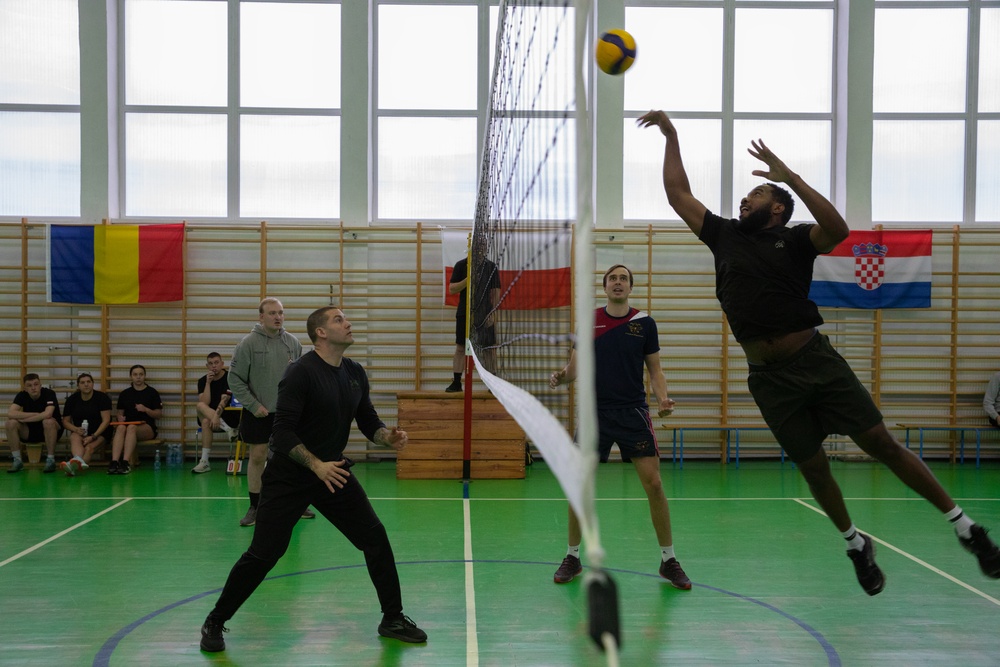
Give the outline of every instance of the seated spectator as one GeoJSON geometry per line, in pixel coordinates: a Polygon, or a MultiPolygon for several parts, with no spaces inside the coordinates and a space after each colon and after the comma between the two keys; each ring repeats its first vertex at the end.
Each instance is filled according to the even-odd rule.
{"type": "Polygon", "coordinates": [[[13,460],[7,473],[19,473],[24,467],[21,452],[21,443],[45,443],[47,450],[47,457],[43,472],[50,473],[56,471],[55,454],[55,446],[63,430],[60,424],[60,414],[57,396],[52,389],[43,387],[39,375],[35,373],[28,373],[23,378],[23,390],[17,393],[9,409],[6,427],[8,443],[11,449],[13,460]]]}
{"type": "Polygon", "coordinates": [[[224,367],[223,360],[219,352],[211,352],[207,357],[206,366],[209,372],[198,380],[198,398],[197,407],[202,449],[200,462],[191,470],[194,474],[206,473],[211,469],[209,459],[211,449],[213,433],[224,432],[232,439],[237,435],[234,429],[238,427],[240,416],[239,410],[226,410],[231,398],[228,382],[228,372],[224,367]]]}
{"type": "Polygon", "coordinates": [[[986,413],[990,423],[994,427],[1000,428],[1000,423],[998,423],[998,410],[1000,410],[1000,372],[996,372],[991,379],[987,386],[983,401],[983,408],[986,413]]]}
{"type": "Polygon", "coordinates": [[[130,368],[131,386],[120,392],[117,403],[117,421],[126,423],[116,426],[112,443],[112,459],[109,465],[108,474],[129,474],[131,470],[130,463],[138,441],[154,439],[157,434],[156,420],[162,416],[162,403],[159,393],[145,382],[146,370],[144,366],[137,364],[130,368]]]}
{"type": "Polygon", "coordinates": [[[67,398],[64,406],[63,425],[70,435],[71,459],[60,463],[60,468],[69,476],[75,476],[79,471],[88,469],[93,453],[106,444],[110,427],[112,405],[110,397],[106,393],[94,389],[94,380],[90,373],[80,373],[76,379],[78,390],[67,398]]]}

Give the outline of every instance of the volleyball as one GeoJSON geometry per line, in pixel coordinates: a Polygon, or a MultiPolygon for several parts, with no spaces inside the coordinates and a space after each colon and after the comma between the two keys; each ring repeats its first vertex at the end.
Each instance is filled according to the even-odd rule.
{"type": "Polygon", "coordinates": [[[636,44],[634,39],[628,32],[618,29],[614,29],[603,33],[597,43],[595,56],[598,67],[604,72],[611,75],[619,75],[625,72],[632,64],[636,56],[636,44]]]}

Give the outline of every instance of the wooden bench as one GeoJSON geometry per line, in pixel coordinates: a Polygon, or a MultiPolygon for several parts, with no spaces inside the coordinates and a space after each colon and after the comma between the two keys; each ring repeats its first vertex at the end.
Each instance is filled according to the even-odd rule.
{"type": "MultiPolygon", "coordinates": [[[[998,431],[993,426],[979,424],[969,425],[954,424],[946,425],[923,425],[904,423],[896,423],[897,427],[904,429],[905,433],[905,446],[910,449],[910,431],[917,431],[919,440],[918,456],[923,460],[925,440],[924,436],[925,432],[940,432],[957,433],[959,441],[957,457],[959,463],[964,463],[965,433],[970,432],[975,433],[976,455],[976,467],[980,467],[982,438],[982,432],[998,431]]],[[[949,459],[953,462],[957,459],[953,441],[950,446],[949,459]]]]}
{"type": "MultiPolygon", "coordinates": [[[[463,392],[436,392],[402,392],[397,394],[398,426],[408,434],[409,444],[397,453],[397,479],[462,479],[464,475],[465,400],[463,392]]],[[[526,434],[493,395],[487,392],[475,392],[472,397],[471,449],[469,459],[470,479],[524,479],[526,434]]]]}
{"type": "MultiPolygon", "coordinates": [[[[685,433],[690,432],[717,432],[725,438],[720,443],[720,459],[727,465],[731,460],[735,460],[735,466],[739,468],[741,436],[741,432],[771,432],[768,426],[737,425],[733,424],[680,424],[665,422],[662,427],[672,431],[672,449],[671,460],[683,469],[685,433]]],[[[781,461],[784,462],[784,450],[779,447],[781,461]]]]}

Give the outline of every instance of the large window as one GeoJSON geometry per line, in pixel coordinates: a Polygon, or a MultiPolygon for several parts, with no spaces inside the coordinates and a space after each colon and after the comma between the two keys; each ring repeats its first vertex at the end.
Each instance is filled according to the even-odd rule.
{"type": "Polygon", "coordinates": [[[241,2],[221,0],[123,0],[124,119],[122,124],[124,171],[124,212],[126,216],[262,218],[337,218],[340,213],[340,138],[341,8],[338,2],[241,2]]]}
{"type": "Polygon", "coordinates": [[[78,0],[0,0],[0,216],[79,216],[81,207],[80,70],[78,0]]]}
{"type": "MultiPolygon", "coordinates": [[[[756,2],[750,7],[738,1],[733,4],[699,3],[626,3],[625,26],[635,37],[640,52],[632,68],[624,77],[624,116],[623,213],[625,220],[648,221],[678,219],[665,200],[661,179],[663,140],[653,129],[637,130],[633,119],[650,109],[666,109],[677,129],[693,193],[716,214],[733,216],[740,199],[761,180],[750,172],[763,166],[746,152],[751,140],[759,138],[823,195],[832,195],[835,16],[834,3],[818,1],[789,6],[787,2],[756,2]],[[782,58],[779,67],[772,58],[775,49],[795,57],[782,58]]],[[[810,219],[805,209],[794,216],[800,221],[810,219]]]]}

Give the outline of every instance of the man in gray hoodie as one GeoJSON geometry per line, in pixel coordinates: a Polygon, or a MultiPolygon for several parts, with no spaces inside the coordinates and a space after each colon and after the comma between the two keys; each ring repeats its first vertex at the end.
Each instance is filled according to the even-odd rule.
{"type": "MultiPolygon", "coordinates": [[[[257,507],[260,495],[262,474],[267,461],[268,446],[273,426],[279,383],[288,365],[302,356],[302,346],[298,339],[283,328],[284,314],[282,302],[272,297],[266,297],[259,304],[259,321],[234,349],[229,375],[230,390],[243,407],[239,429],[241,438],[249,447],[248,480],[250,507],[240,523],[244,528],[256,524],[257,507]]],[[[314,514],[307,509],[302,518],[314,518],[314,514]]]]}

